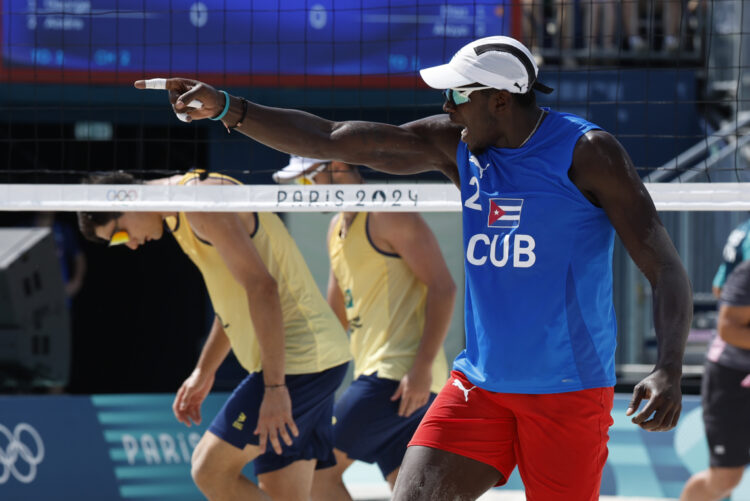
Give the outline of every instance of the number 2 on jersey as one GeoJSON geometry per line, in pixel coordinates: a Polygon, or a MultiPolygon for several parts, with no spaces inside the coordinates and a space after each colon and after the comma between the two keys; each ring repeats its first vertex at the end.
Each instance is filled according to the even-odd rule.
{"type": "Polygon", "coordinates": [[[479,182],[476,176],[473,176],[470,180],[469,184],[475,186],[476,186],[476,192],[464,202],[464,206],[470,209],[482,211],[482,207],[480,203],[476,203],[480,196],[479,182]]]}

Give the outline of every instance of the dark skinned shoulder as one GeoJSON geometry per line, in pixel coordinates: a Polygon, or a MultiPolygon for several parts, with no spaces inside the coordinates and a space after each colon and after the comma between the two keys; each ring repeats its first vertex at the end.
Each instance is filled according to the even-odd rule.
{"type": "Polygon", "coordinates": [[[601,130],[592,130],[581,136],[575,146],[572,164],[568,174],[570,179],[590,202],[599,208],[604,206],[602,197],[614,197],[633,196],[642,197],[647,192],[628,154],[619,142],[610,134],[601,130]]]}

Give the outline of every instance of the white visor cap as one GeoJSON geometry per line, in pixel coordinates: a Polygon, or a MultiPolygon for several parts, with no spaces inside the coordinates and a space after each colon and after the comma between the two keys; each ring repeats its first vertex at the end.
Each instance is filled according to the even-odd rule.
{"type": "Polygon", "coordinates": [[[504,36],[493,36],[476,40],[462,47],[453,57],[449,63],[420,70],[421,77],[430,87],[438,89],[454,89],[473,84],[479,84],[501,90],[506,90],[512,93],[525,93],[532,89],[548,94],[554,90],[537,81],[538,69],[533,56],[523,44],[512,38],[504,36]]]}
{"type": "Polygon", "coordinates": [[[321,165],[313,169],[316,164],[324,164],[329,161],[326,160],[302,157],[291,154],[289,164],[272,175],[274,181],[281,184],[294,182],[298,177],[303,177],[310,181],[317,174],[326,166],[321,165]]]}

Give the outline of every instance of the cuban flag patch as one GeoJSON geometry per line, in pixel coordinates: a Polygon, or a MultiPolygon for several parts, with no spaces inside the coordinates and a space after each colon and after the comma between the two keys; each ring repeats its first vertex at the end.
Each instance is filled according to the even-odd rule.
{"type": "Polygon", "coordinates": [[[489,198],[489,208],[488,227],[493,228],[515,228],[519,226],[521,218],[521,211],[523,203],[523,199],[496,198],[489,198]]]}

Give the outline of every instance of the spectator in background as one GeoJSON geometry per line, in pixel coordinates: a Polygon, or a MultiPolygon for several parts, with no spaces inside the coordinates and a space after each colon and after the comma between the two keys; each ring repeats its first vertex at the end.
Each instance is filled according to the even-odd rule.
{"type": "Polygon", "coordinates": [[[586,42],[590,48],[600,48],[601,50],[610,52],[615,51],[619,48],[619,39],[616,42],[617,34],[616,6],[609,0],[589,0],[586,11],[588,15],[586,20],[584,29],[590,32],[585,38],[586,42]]]}
{"type": "Polygon", "coordinates": [[[82,287],[87,267],[86,259],[79,244],[75,228],[61,220],[52,212],[38,212],[35,217],[34,222],[35,226],[48,228],[52,231],[56,246],[68,305],[70,307],[72,299],[76,296],[82,287]]]}
{"type": "Polygon", "coordinates": [[[682,17],[683,9],[682,0],[663,0],[662,7],[662,21],[663,41],[661,46],[663,51],[670,52],[675,52],[681,49],[681,39],[682,17]]]}
{"type": "MultiPolygon", "coordinates": [[[[659,12],[661,24],[660,28],[661,44],[657,43],[657,47],[666,52],[676,52],[685,46],[681,42],[682,21],[683,11],[683,0],[648,0],[645,4],[645,15],[652,19],[659,12]]],[[[650,41],[658,40],[656,30],[654,23],[650,23],[652,32],[649,37],[650,41]]]]}
{"type": "Polygon", "coordinates": [[[543,0],[522,0],[522,42],[527,46],[534,57],[538,65],[542,64],[542,59],[540,49],[543,44],[544,34],[546,29],[545,25],[543,0]]]}
{"type": "Polygon", "coordinates": [[[626,0],[621,2],[612,0],[585,0],[584,5],[585,16],[584,29],[586,43],[592,48],[598,47],[607,52],[618,51],[623,45],[623,37],[627,39],[627,48],[632,51],[643,51],[647,49],[647,43],[639,34],[638,0],[626,0]]]}
{"type": "MultiPolygon", "coordinates": [[[[75,343],[76,337],[73,329],[72,314],[73,310],[72,306],[74,297],[78,294],[82,287],[87,268],[86,258],[79,244],[77,232],[73,226],[53,212],[36,212],[34,216],[33,225],[42,228],[49,228],[55,241],[55,246],[63,283],[66,306],[71,317],[68,321],[72,334],[71,349],[75,351],[75,343]]],[[[64,383],[55,383],[47,388],[47,392],[57,394],[65,392],[68,384],[67,391],[70,391],[70,379],[64,383]]]]}
{"type": "Polygon", "coordinates": [[[750,218],[732,231],[728,237],[722,253],[722,257],[723,261],[720,265],[714,278],[712,286],[712,290],[715,297],[720,298],[721,290],[728,276],[734,269],[737,265],[750,258],[750,218]]]}
{"type": "Polygon", "coordinates": [[[554,0],[554,18],[548,16],[551,12],[546,10],[545,0],[522,0],[523,11],[522,22],[522,39],[529,49],[534,57],[537,65],[543,64],[543,56],[541,50],[545,43],[545,39],[548,35],[552,43],[552,48],[557,49],[554,54],[559,57],[563,66],[576,66],[575,56],[571,52],[575,45],[576,9],[576,0],[554,0]]]}
{"type": "Polygon", "coordinates": [[[680,501],[717,501],[728,497],[741,481],[746,465],[750,464],[750,431],[747,426],[750,421],[750,260],[738,265],[730,274],[720,296],[718,332],[708,351],[702,385],[703,417],[710,454],[710,468],[692,476],[686,484],[680,497],[680,501]]]}
{"type": "Polygon", "coordinates": [[[555,43],[560,52],[561,60],[561,64],[566,67],[573,67],[577,66],[577,62],[572,52],[575,47],[576,21],[576,0],[556,0],[556,32],[554,33],[555,43]]]}
{"type": "Polygon", "coordinates": [[[592,55],[601,56],[614,53],[623,48],[640,53],[648,49],[648,42],[640,36],[639,7],[638,0],[556,0],[548,5],[542,0],[523,0],[522,33],[539,65],[542,61],[542,48],[546,44],[552,50],[546,51],[558,57],[563,67],[577,67],[576,52],[576,37],[579,29],[583,31],[584,46],[595,50],[592,55]],[[601,50],[604,54],[595,54],[601,50]]]}
{"type": "Polygon", "coordinates": [[[648,50],[648,42],[640,35],[639,24],[639,7],[638,0],[627,0],[622,3],[622,22],[628,42],[628,49],[632,51],[641,52],[648,50]]]}
{"type": "MultiPolygon", "coordinates": [[[[584,40],[584,47],[593,49],[591,56],[601,56],[623,49],[638,53],[648,51],[651,42],[656,41],[656,47],[666,52],[675,52],[685,48],[682,39],[683,0],[649,0],[645,2],[634,0],[558,0],[547,2],[543,0],[522,0],[522,39],[530,49],[538,64],[542,63],[544,55],[550,53],[559,58],[561,66],[570,67],[577,65],[575,54],[577,30],[581,29],[584,40]],[[662,23],[658,30],[654,22],[648,22],[650,32],[645,40],[640,30],[642,13],[650,19],[657,15],[662,23]],[[600,50],[605,54],[596,54],[600,50]],[[547,51],[543,54],[545,46],[547,51]]],[[[692,0],[687,8],[695,10],[697,4],[692,0]]]]}

